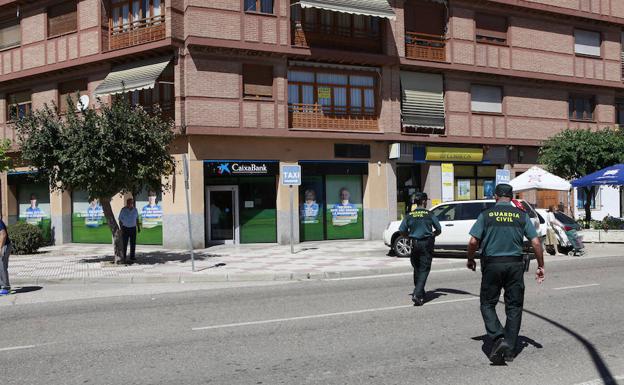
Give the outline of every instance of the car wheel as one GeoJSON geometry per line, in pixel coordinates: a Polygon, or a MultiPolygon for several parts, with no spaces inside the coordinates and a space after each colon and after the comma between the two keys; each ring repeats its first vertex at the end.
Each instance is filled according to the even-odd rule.
{"type": "Polygon", "coordinates": [[[397,236],[394,241],[392,247],[394,251],[396,256],[402,258],[411,256],[411,242],[409,238],[402,235],[397,236]]]}

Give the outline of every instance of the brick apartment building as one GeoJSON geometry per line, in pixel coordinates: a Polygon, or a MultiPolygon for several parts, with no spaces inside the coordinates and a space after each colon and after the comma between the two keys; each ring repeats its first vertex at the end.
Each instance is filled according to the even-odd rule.
{"type": "MultiPolygon", "coordinates": [[[[449,199],[473,199],[488,196],[497,168],[509,169],[514,177],[536,163],[539,143],[562,129],[612,126],[622,120],[622,29],[624,25],[624,1],[617,0],[69,0],[0,0],[0,129],[3,137],[16,140],[9,118],[53,102],[66,109],[65,96],[79,91],[90,108],[107,101],[125,87],[134,102],[147,106],[158,102],[182,134],[171,148],[177,160],[187,153],[190,159],[190,192],[194,243],[198,247],[215,242],[289,242],[289,189],[279,183],[280,165],[300,164],[304,183],[298,188],[295,238],[300,241],[349,238],[379,239],[387,223],[401,215],[410,192],[426,190],[433,202],[449,199]],[[442,193],[443,168],[453,187],[442,193]]],[[[2,175],[2,214],[10,219],[35,222],[48,229],[55,242],[106,242],[111,237],[98,222],[97,204],[88,202],[85,192],[50,193],[47,186],[33,183],[25,166],[2,175]]],[[[184,193],[181,170],[174,175],[174,190],[149,198],[147,191],[137,198],[139,207],[156,204],[162,214],[141,242],[184,248],[187,243],[184,193]]],[[[541,205],[559,198],[539,194],[530,198],[541,205]]],[[[116,210],[122,205],[123,197],[116,198],[116,210]]]]}

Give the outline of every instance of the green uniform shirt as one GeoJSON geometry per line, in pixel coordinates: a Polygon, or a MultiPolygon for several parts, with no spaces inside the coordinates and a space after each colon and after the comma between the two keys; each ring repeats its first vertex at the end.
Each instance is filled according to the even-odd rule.
{"type": "Polygon", "coordinates": [[[403,233],[409,233],[409,238],[422,239],[432,237],[434,233],[431,228],[435,229],[435,235],[441,234],[441,227],[437,217],[433,216],[427,209],[417,208],[408,214],[403,220],[398,230],[403,233]]]}
{"type": "Polygon", "coordinates": [[[521,256],[523,251],[524,236],[530,240],[538,236],[536,231],[527,214],[517,208],[510,202],[499,202],[493,207],[482,212],[477,219],[470,231],[470,235],[480,240],[480,244],[483,256],[489,257],[510,256],[521,256]]]}

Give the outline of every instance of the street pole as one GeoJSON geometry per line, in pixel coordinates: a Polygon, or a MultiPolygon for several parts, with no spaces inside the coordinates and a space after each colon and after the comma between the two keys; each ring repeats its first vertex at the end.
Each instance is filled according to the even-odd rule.
{"type": "Polygon", "coordinates": [[[293,218],[294,212],[294,208],[293,185],[289,185],[290,197],[290,213],[289,211],[290,219],[290,244],[291,254],[294,254],[294,223],[293,218]]]}
{"type": "Polygon", "coordinates": [[[189,169],[187,155],[182,153],[182,158],[184,174],[185,195],[186,199],[187,218],[188,226],[189,245],[192,267],[192,272],[195,272],[195,264],[193,243],[192,236],[192,230],[190,209],[189,186],[189,169]]]}

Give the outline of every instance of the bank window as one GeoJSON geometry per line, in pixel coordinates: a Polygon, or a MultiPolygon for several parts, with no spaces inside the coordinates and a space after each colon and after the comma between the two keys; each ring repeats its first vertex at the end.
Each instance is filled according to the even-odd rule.
{"type": "Polygon", "coordinates": [[[601,56],[601,36],[600,32],[591,31],[575,29],[574,33],[575,43],[574,47],[576,55],[583,55],[599,57],[601,56]]]}
{"type": "Polygon", "coordinates": [[[579,120],[592,121],[596,119],[594,119],[595,107],[595,99],[593,96],[581,95],[571,95],[569,98],[569,120],[579,120]]]}
{"type": "Polygon", "coordinates": [[[77,31],[77,6],[76,1],[69,1],[67,2],[52,6],[47,9],[48,37],[52,37],[68,33],[77,31]]]}
{"type": "Polygon", "coordinates": [[[472,85],[471,90],[471,109],[473,112],[502,113],[502,88],[497,86],[477,85],[472,85]]]}
{"type": "Polygon", "coordinates": [[[353,74],[338,72],[318,72],[298,70],[291,70],[288,74],[289,107],[291,112],[316,112],[320,108],[324,114],[350,116],[371,116],[376,114],[376,83],[374,75],[366,73],[358,74],[353,74]]]}
{"type": "Polygon", "coordinates": [[[68,110],[68,108],[75,108],[77,105],[79,97],[87,94],[88,83],[86,79],[77,80],[61,83],[59,86],[59,99],[58,103],[60,112],[65,114],[68,110]],[[71,97],[72,107],[68,107],[68,102],[71,97]]]}
{"type": "Polygon", "coordinates": [[[22,92],[13,93],[7,95],[7,121],[11,121],[16,119],[20,119],[30,113],[32,109],[31,95],[30,91],[24,91],[22,92]]]}
{"type": "Polygon", "coordinates": [[[1,50],[21,45],[21,28],[20,24],[18,20],[8,20],[10,21],[0,22],[0,50],[1,50]]]}
{"type": "Polygon", "coordinates": [[[273,94],[273,66],[261,65],[243,64],[243,97],[264,98],[272,98],[273,94]]]}
{"type": "Polygon", "coordinates": [[[494,197],[495,179],[497,166],[454,165],[455,187],[455,200],[490,199],[494,197]]]}
{"type": "MultiPolygon", "coordinates": [[[[585,209],[585,204],[587,200],[588,195],[586,192],[585,188],[577,188],[577,209],[585,209]]],[[[591,190],[590,201],[590,208],[593,210],[600,206],[600,192],[599,188],[594,188],[591,190]]]]}
{"type": "Polygon", "coordinates": [[[507,45],[507,37],[508,25],[506,17],[502,16],[487,14],[481,14],[479,13],[475,15],[476,37],[477,42],[503,45],[507,45]]]}
{"type": "Polygon", "coordinates": [[[273,0],[245,0],[245,12],[257,12],[262,13],[273,14],[274,2],[273,0]]]}

